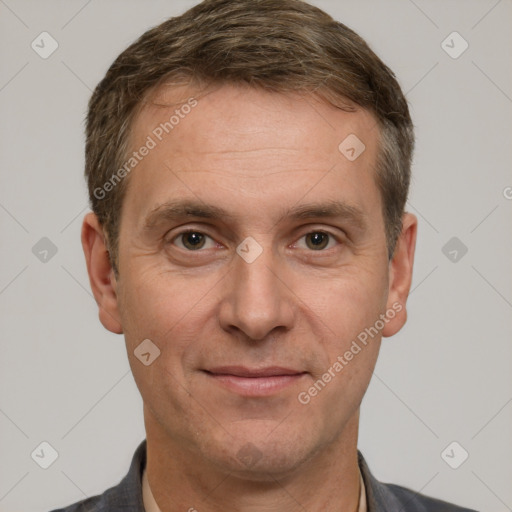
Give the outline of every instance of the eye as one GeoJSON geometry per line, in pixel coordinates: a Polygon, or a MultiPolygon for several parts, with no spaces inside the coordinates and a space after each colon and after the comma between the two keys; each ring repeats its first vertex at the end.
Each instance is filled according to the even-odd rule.
{"type": "Polygon", "coordinates": [[[315,251],[322,251],[327,248],[333,247],[328,245],[332,241],[337,242],[336,237],[330,233],[323,231],[313,231],[306,234],[300,239],[306,239],[306,248],[315,251]]]}
{"type": "Polygon", "coordinates": [[[207,239],[209,239],[213,245],[209,248],[215,247],[215,243],[212,238],[205,234],[193,229],[188,229],[190,230],[183,231],[174,237],[169,243],[176,243],[177,246],[188,251],[197,251],[204,248],[207,243],[207,239]]]}
{"type": "MultiPolygon", "coordinates": [[[[199,251],[202,249],[214,248],[217,244],[211,237],[195,229],[189,229],[179,233],[172,238],[169,243],[174,244],[186,251],[199,251]]],[[[302,236],[300,240],[305,240],[305,246],[301,247],[299,243],[295,244],[302,248],[314,251],[323,251],[332,247],[339,243],[336,237],[332,234],[328,232],[317,230],[308,233],[302,236]]]]}

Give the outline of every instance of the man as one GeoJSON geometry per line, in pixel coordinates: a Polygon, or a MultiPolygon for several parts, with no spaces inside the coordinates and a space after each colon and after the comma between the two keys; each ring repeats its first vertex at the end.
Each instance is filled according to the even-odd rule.
{"type": "Polygon", "coordinates": [[[124,481],[102,494],[60,510],[71,511],[329,511],[459,511],[466,510],[395,485],[378,483],[357,448],[360,405],[376,362],[382,338],[397,333],[406,321],[406,302],[411,284],[417,225],[416,216],[405,212],[414,139],[407,103],[391,71],[386,67],[359,36],[318,9],[298,0],[208,0],[147,32],[117,58],[91,97],[87,122],[86,167],[92,210],[83,221],[82,240],[92,289],[98,303],[100,320],[107,330],[124,335],[131,368],[144,402],[146,437],[137,450],[124,481]]]}

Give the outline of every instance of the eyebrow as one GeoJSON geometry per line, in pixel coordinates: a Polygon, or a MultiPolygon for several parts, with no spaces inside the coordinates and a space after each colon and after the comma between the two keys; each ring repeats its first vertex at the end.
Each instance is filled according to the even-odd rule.
{"type": "MultiPolygon", "coordinates": [[[[188,199],[174,199],[161,204],[151,210],[144,222],[144,229],[151,230],[162,223],[175,221],[190,218],[197,218],[230,221],[234,221],[243,215],[230,213],[223,208],[196,200],[188,199]]],[[[328,218],[344,220],[350,223],[357,229],[362,231],[368,228],[367,216],[359,207],[339,201],[328,200],[321,202],[309,203],[295,206],[280,215],[275,223],[279,223],[286,219],[297,220],[305,220],[315,218],[328,218]]]]}

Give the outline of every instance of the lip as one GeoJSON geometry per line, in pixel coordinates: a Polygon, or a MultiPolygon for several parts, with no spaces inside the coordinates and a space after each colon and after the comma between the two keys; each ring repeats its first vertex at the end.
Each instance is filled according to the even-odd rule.
{"type": "Polygon", "coordinates": [[[262,377],[297,375],[305,372],[300,371],[288,368],[275,366],[263,368],[258,368],[252,369],[242,366],[224,366],[220,367],[216,367],[205,371],[217,375],[230,375],[240,377],[257,378],[262,377]]]}
{"type": "Polygon", "coordinates": [[[307,373],[292,369],[281,367],[251,368],[240,366],[222,366],[203,371],[211,379],[223,387],[240,395],[248,397],[269,396],[277,393],[294,384],[303,377],[307,373]]]}

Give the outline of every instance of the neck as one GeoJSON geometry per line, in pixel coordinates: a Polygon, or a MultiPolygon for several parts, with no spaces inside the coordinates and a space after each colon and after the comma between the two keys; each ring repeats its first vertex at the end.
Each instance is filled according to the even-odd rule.
{"type": "Polygon", "coordinates": [[[246,475],[230,472],[228,468],[217,465],[168,435],[151,414],[144,407],[147,438],[147,458],[146,473],[153,496],[162,512],[181,511],[215,512],[229,510],[235,512],[252,512],[264,510],[268,512],[306,510],[310,512],[357,512],[360,487],[357,456],[358,412],[349,420],[342,433],[336,439],[322,447],[306,461],[284,474],[246,475]]]}

